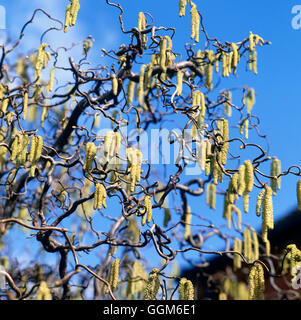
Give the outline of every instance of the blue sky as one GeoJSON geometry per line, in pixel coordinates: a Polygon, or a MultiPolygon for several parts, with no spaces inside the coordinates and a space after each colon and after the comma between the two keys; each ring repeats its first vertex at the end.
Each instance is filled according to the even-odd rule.
{"type": "MultiPolygon", "coordinates": [[[[293,17],[292,10],[293,6],[301,3],[296,1],[247,0],[243,1],[233,0],[224,1],[218,0],[194,0],[203,16],[205,28],[211,38],[217,38],[221,41],[238,42],[247,37],[251,31],[272,42],[271,46],[265,46],[258,49],[258,76],[246,71],[244,67],[240,67],[237,78],[233,77],[222,81],[216,93],[225,88],[232,88],[246,86],[253,87],[256,92],[256,104],[253,112],[260,117],[261,121],[260,129],[262,134],[267,134],[270,145],[270,155],[281,159],[283,171],[293,164],[301,165],[301,150],[299,146],[300,113],[301,71],[301,29],[293,30],[291,23],[293,17]]],[[[118,20],[119,11],[115,8],[107,6],[104,1],[80,0],[81,7],[76,26],[70,29],[67,34],[52,32],[47,37],[47,41],[65,45],[85,39],[88,35],[92,35],[95,40],[94,45],[91,51],[90,59],[94,65],[100,63],[99,59],[101,48],[110,49],[117,49],[123,43],[127,43],[127,37],[122,35],[118,20]]],[[[176,34],[173,42],[175,50],[183,53],[185,43],[190,41],[190,20],[188,12],[185,18],[178,18],[178,1],[171,0],[159,1],[118,0],[124,10],[124,21],[126,29],[136,26],[138,11],[151,12],[156,26],[171,26],[176,28],[176,34]]],[[[1,0],[0,4],[6,7],[6,31],[0,31],[2,37],[9,36],[13,38],[18,35],[22,25],[30,18],[34,9],[38,7],[44,8],[54,17],[63,20],[65,9],[68,1],[58,0],[45,1],[37,0],[29,2],[25,0],[1,0]]],[[[275,218],[276,220],[296,208],[296,189],[297,176],[290,175],[282,178],[282,188],[274,199],[275,218]]],[[[29,27],[22,43],[22,49],[26,51],[38,47],[40,34],[44,29],[52,24],[39,14],[35,23],[29,27]]],[[[205,199],[191,199],[194,210],[204,212],[204,216],[214,219],[214,215],[221,215],[222,205],[222,197],[217,206],[217,212],[212,213],[205,207],[205,199]]],[[[254,204],[248,214],[244,214],[243,221],[249,223],[257,228],[261,226],[261,220],[254,214],[254,204]]],[[[204,49],[204,37],[196,47],[204,49]]],[[[74,56],[81,53],[81,48],[74,50],[74,56]]],[[[234,101],[238,103],[240,96],[234,96],[234,101]]],[[[251,133],[250,140],[258,140],[251,133]]],[[[269,172],[269,167],[265,166],[265,172],[269,172]]],[[[257,191],[252,197],[256,197],[257,191]]]]}

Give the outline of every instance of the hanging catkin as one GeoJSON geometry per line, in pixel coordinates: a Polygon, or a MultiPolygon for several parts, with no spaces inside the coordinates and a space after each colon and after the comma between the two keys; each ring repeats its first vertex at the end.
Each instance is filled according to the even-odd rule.
{"type": "Polygon", "coordinates": [[[93,206],[94,210],[98,209],[99,211],[102,207],[106,208],[106,202],[107,193],[105,188],[102,184],[98,183],[95,186],[94,200],[94,204],[93,206]]]}
{"type": "Polygon", "coordinates": [[[92,171],[93,163],[94,160],[96,155],[97,149],[97,148],[93,142],[88,142],[86,145],[85,156],[85,160],[84,164],[83,169],[89,171],[87,172],[91,172],[92,171]]]}
{"type": "Polygon", "coordinates": [[[179,16],[181,17],[185,16],[185,10],[187,2],[187,0],[179,0],[179,16]]]}
{"type": "MultiPolygon", "coordinates": [[[[241,257],[240,255],[236,253],[236,255],[234,252],[233,265],[234,271],[236,271],[241,268],[241,257]]],[[[234,240],[234,246],[233,250],[238,252],[241,253],[242,253],[242,241],[240,239],[236,238],[234,240]]]]}
{"type": "Polygon", "coordinates": [[[255,263],[252,267],[249,274],[249,300],[263,300],[264,298],[265,283],[264,278],[264,271],[262,265],[259,263],[255,263]]]}
{"type": "Polygon", "coordinates": [[[281,164],[280,160],[275,157],[274,157],[271,163],[270,174],[271,178],[272,177],[270,181],[270,185],[273,191],[273,193],[275,196],[278,189],[279,191],[281,184],[281,180],[280,176],[278,179],[278,176],[281,172],[281,164]]]}
{"type": "Polygon", "coordinates": [[[144,289],[144,300],[154,300],[160,288],[160,278],[158,272],[159,274],[159,269],[155,268],[150,272],[145,288],[144,289]]]}
{"type": "Polygon", "coordinates": [[[190,206],[187,206],[187,211],[185,217],[185,228],[184,239],[187,240],[188,240],[191,234],[191,228],[190,226],[192,217],[191,210],[190,206]]]}
{"type": "Polygon", "coordinates": [[[109,283],[112,291],[116,290],[118,282],[119,276],[119,270],[120,260],[117,258],[112,262],[109,275],[109,283]]]}
{"type": "Polygon", "coordinates": [[[262,238],[264,243],[268,240],[267,235],[268,229],[272,229],[274,228],[273,215],[273,211],[272,194],[272,190],[269,186],[265,186],[265,193],[263,199],[262,208],[262,220],[263,218],[262,225],[262,238]]]}

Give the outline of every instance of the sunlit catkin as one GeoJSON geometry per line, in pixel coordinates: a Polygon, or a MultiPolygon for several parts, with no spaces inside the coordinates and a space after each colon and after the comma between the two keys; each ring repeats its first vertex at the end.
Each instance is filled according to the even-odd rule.
{"type": "Polygon", "coordinates": [[[245,165],[241,165],[239,169],[238,175],[239,173],[238,181],[238,185],[237,194],[240,196],[242,196],[243,192],[244,192],[246,187],[245,178],[245,173],[246,169],[245,165]]]}
{"type": "Polygon", "coordinates": [[[271,178],[272,177],[270,181],[270,185],[273,191],[273,193],[275,196],[278,189],[279,191],[281,184],[281,180],[280,176],[278,179],[278,176],[281,172],[281,164],[280,160],[275,157],[274,157],[271,163],[270,174],[271,178]]]}
{"type": "Polygon", "coordinates": [[[166,48],[167,50],[166,43],[166,39],[164,38],[162,38],[160,42],[159,57],[159,63],[163,73],[167,72],[166,71],[166,48]]]}
{"type": "Polygon", "coordinates": [[[191,1],[191,11],[190,9],[191,17],[191,39],[195,39],[195,42],[199,42],[199,34],[200,22],[200,18],[195,4],[191,1]]]}
{"type": "Polygon", "coordinates": [[[232,51],[233,49],[232,65],[233,69],[233,73],[236,73],[236,69],[239,61],[239,54],[238,47],[235,43],[231,43],[232,51]]]}
{"type": "Polygon", "coordinates": [[[98,183],[95,185],[94,202],[93,206],[94,210],[98,209],[99,211],[102,207],[106,208],[106,202],[107,193],[105,188],[102,184],[98,183]]]}
{"type": "Polygon", "coordinates": [[[179,16],[181,17],[185,16],[185,10],[187,2],[187,0],[179,0],[179,16]]]}
{"type": "Polygon", "coordinates": [[[139,80],[139,88],[138,95],[139,105],[142,106],[143,106],[144,102],[144,76],[145,70],[147,66],[146,64],[143,64],[140,69],[139,80]]]}
{"type": "Polygon", "coordinates": [[[129,80],[127,88],[127,106],[130,106],[131,105],[133,101],[134,93],[135,82],[130,80],[129,80]]]}
{"type": "Polygon", "coordinates": [[[251,161],[250,160],[246,160],[244,163],[245,167],[245,191],[247,192],[251,192],[253,188],[254,180],[254,169],[251,161]]]}
{"type": "Polygon", "coordinates": [[[23,94],[23,113],[22,117],[24,121],[25,120],[27,116],[28,102],[28,93],[26,90],[23,94]]]}
{"type": "Polygon", "coordinates": [[[215,210],[216,196],[216,185],[214,183],[207,185],[206,196],[206,203],[211,209],[215,210]]]}
{"type": "Polygon", "coordinates": [[[262,236],[263,242],[266,242],[268,238],[267,237],[267,233],[268,229],[272,229],[274,228],[273,215],[273,211],[272,194],[272,190],[269,186],[265,186],[265,193],[263,198],[262,211],[262,236]]]}
{"type": "Polygon", "coordinates": [[[117,258],[112,262],[109,275],[109,283],[112,291],[116,290],[118,282],[119,276],[119,270],[120,260],[117,258]]]}
{"type": "Polygon", "coordinates": [[[152,206],[151,197],[147,195],[146,197],[145,195],[144,204],[145,208],[146,206],[147,219],[147,223],[150,223],[151,222],[152,214],[152,206]]]}
{"type": "Polygon", "coordinates": [[[232,95],[231,91],[227,91],[225,94],[226,103],[225,101],[224,106],[224,115],[230,117],[232,116],[232,95]]]}
{"type": "Polygon", "coordinates": [[[265,189],[264,189],[258,194],[257,198],[256,207],[256,215],[259,216],[261,215],[262,205],[262,201],[265,193],[265,189]]]}
{"type": "Polygon", "coordinates": [[[177,73],[177,96],[180,96],[182,94],[183,78],[183,74],[181,70],[178,70],[177,73]]]}
{"type": "Polygon", "coordinates": [[[93,163],[94,160],[96,155],[97,149],[97,148],[93,142],[88,142],[86,145],[85,156],[85,160],[84,164],[83,169],[89,171],[87,172],[91,172],[92,171],[93,163]]]}
{"type": "Polygon", "coordinates": [[[259,246],[258,237],[256,232],[253,228],[252,230],[252,236],[253,240],[252,238],[253,246],[253,260],[258,260],[259,258],[259,246]]]}
{"type": "Polygon", "coordinates": [[[118,81],[115,74],[113,74],[111,79],[112,83],[112,91],[114,96],[117,96],[118,92],[118,81]]]}
{"type": "Polygon", "coordinates": [[[159,269],[155,268],[150,272],[145,288],[144,289],[144,295],[143,299],[146,300],[154,300],[160,288],[160,278],[158,272],[159,274],[159,269]]]}
{"type": "Polygon", "coordinates": [[[40,284],[40,285],[37,292],[36,300],[52,300],[52,296],[46,282],[44,281],[43,280],[40,284]]]}
{"type": "MultiPolygon", "coordinates": [[[[239,254],[235,253],[234,254],[233,261],[233,265],[234,271],[235,271],[241,268],[241,256],[239,254]]],[[[233,250],[239,253],[242,253],[242,241],[240,239],[236,238],[234,240],[234,246],[233,250]]]]}
{"type": "Polygon", "coordinates": [[[263,300],[264,298],[265,283],[264,278],[264,271],[262,265],[259,263],[255,263],[252,267],[249,274],[249,300],[263,300]]]}
{"type": "Polygon", "coordinates": [[[187,206],[187,210],[185,211],[187,211],[185,217],[185,228],[184,239],[187,240],[188,240],[191,234],[191,228],[190,226],[192,217],[191,213],[191,209],[190,206],[187,206]]]}
{"type": "Polygon", "coordinates": [[[247,113],[250,114],[254,105],[256,101],[255,94],[255,90],[253,88],[249,88],[247,92],[244,96],[243,101],[245,105],[246,103],[247,109],[247,113]]]}
{"type": "Polygon", "coordinates": [[[228,153],[229,146],[229,142],[227,142],[229,139],[229,126],[228,121],[227,119],[223,119],[223,131],[222,133],[224,142],[221,149],[221,161],[222,165],[226,165],[228,153]]]}
{"type": "Polygon", "coordinates": [[[252,241],[250,231],[248,228],[245,228],[244,231],[244,235],[243,252],[244,256],[248,262],[249,263],[253,262],[252,261],[253,256],[252,247],[252,241]]]}

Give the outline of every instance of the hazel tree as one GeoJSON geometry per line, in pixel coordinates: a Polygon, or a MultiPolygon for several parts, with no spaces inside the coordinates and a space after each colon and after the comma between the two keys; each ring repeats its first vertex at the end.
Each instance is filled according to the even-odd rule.
{"type": "MultiPolygon", "coordinates": [[[[253,88],[218,89],[224,78],[236,77],[245,70],[261,76],[257,66],[258,50],[272,43],[249,31],[245,38],[230,42],[223,42],[209,36],[196,0],[179,0],[178,5],[180,19],[190,19],[189,42],[181,44],[183,52],[174,51],[175,27],[157,25],[150,12],[139,12],[136,25],[126,26],[123,19],[126,14],[121,5],[106,0],[102,3],[114,12],[122,33],[127,42],[101,51],[96,66],[88,59],[95,42],[92,35],[68,48],[56,47],[46,41],[50,31],[68,35],[81,13],[79,1],[73,0],[66,6],[65,20],[61,21],[42,9],[35,10],[30,20],[22,27],[19,38],[0,45],[0,188],[1,276],[6,278],[5,289],[0,292],[1,299],[99,299],[196,300],[195,283],[183,276],[179,267],[183,260],[198,268],[211,263],[209,256],[228,255],[233,261],[233,273],[246,266],[249,270],[248,283],[240,282],[226,277],[219,285],[219,299],[265,299],[265,282],[276,276],[294,278],[301,259],[301,251],[292,243],[283,254],[271,260],[269,231],[274,228],[273,202],[277,200],[282,178],[289,174],[297,175],[296,202],[301,209],[301,169],[296,165],[283,169],[278,158],[268,153],[266,136],[260,133],[260,122],[254,111],[256,92],[253,88]],[[144,143],[143,134],[150,136],[152,129],[162,129],[168,123],[177,124],[165,137],[165,146],[178,146],[174,164],[158,165],[147,156],[152,139],[144,143]],[[23,41],[29,25],[36,22],[38,15],[43,15],[57,26],[44,30],[40,38],[40,45],[28,54],[16,54],[23,41]],[[26,236],[32,245],[27,262],[20,262],[11,247],[22,247],[26,236]],[[244,222],[244,213],[261,217],[263,230],[259,231],[244,222]],[[207,250],[207,244],[213,236],[224,242],[224,249],[207,250]],[[211,211],[220,217],[225,227],[212,224],[211,211]],[[73,58],[72,49],[80,46],[83,52],[78,59],[73,58]],[[193,198],[206,203],[208,210],[199,210],[193,198]],[[60,55],[68,55],[68,65],[60,65],[60,55]],[[274,263],[281,267],[280,275],[275,273],[274,263]],[[250,202],[256,203],[256,211],[250,210],[250,202]],[[71,80],[66,82],[61,75],[67,73],[71,80]],[[190,168],[194,169],[193,177],[186,172],[190,168]],[[262,144],[251,141],[254,136],[262,144]],[[251,156],[245,158],[246,149],[251,156]],[[233,102],[239,97],[239,105],[233,102]]],[[[167,154],[160,146],[156,152],[167,154]]],[[[282,289],[273,287],[281,293],[282,289]]]]}

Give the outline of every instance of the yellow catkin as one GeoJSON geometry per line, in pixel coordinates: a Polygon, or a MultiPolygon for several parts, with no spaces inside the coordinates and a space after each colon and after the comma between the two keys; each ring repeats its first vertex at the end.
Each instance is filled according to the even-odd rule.
{"type": "Polygon", "coordinates": [[[216,186],[213,182],[213,184],[209,184],[207,187],[207,204],[211,209],[215,210],[216,198],[216,186]]]}
{"type": "Polygon", "coordinates": [[[2,115],[2,116],[6,114],[9,102],[9,98],[5,98],[2,103],[1,109],[2,115]]]}
{"type": "Polygon", "coordinates": [[[65,12],[64,30],[65,34],[68,30],[68,29],[70,22],[70,14],[71,4],[68,4],[65,12]]]}
{"type": "Polygon", "coordinates": [[[127,90],[127,106],[130,106],[131,105],[133,101],[134,93],[135,82],[130,80],[128,83],[127,90]]]}
{"type": "Polygon", "coordinates": [[[252,230],[252,235],[253,241],[252,239],[253,245],[253,260],[258,260],[259,258],[259,246],[258,237],[256,232],[253,228],[252,230]]]}
{"type": "Polygon", "coordinates": [[[116,290],[118,284],[119,276],[119,272],[120,260],[117,258],[112,262],[109,275],[109,283],[112,291],[116,290]]]}
{"type": "Polygon", "coordinates": [[[85,40],[83,43],[83,54],[86,55],[87,55],[89,51],[93,44],[94,43],[90,40],[85,40]]]}
{"type": "Polygon", "coordinates": [[[21,140],[17,156],[17,166],[24,165],[26,161],[27,150],[29,143],[29,138],[27,134],[23,134],[21,140]]]}
{"type": "Polygon", "coordinates": [[[14,162],[17,156],[19,149],[19,147],[21,143],[21,136],[22,135],[18,134],[14,137],[11,147],[11,154],[10,159],[13,163],[14,162]]]}
{"type": "MultiPolygon", "coordinates": [[[[241,268],[241,257],[240,255],[236,253],[235,255],[234,253],[233,264],[234,271],[236,271],[241,268]]],[[[233,250],[238,252],[241,253],[242,253],[242,241],[240,239],[236,238],[234,240],[234,246],[233,250]]]]}
{"type": "Polygon", "coordinates": [[[297,198],[298,210],[301,211],[301,178],[299,181],[298,179],[296,190],[297,198]]]}
{"type": "Polygon", "coordinates": [[[108,131],[105,137],[104,142],[104,152],[107,159],[108,161],[110,157],[114,157],[119,152],[121,140],[120,134],[117,132],[112,131],[108,131]]]}
{"type": "Polygon", "coordinates": [[[137,163],[136,172],[136,181],[139,182],[140,182],[141,178],[141,168],[143,156],[142,152],[140,150],[136,150],[137,163]]]}
{"type": "Polygon", "coordinates": [[[84,164],[83,169],[89,171],[87,172],[91,172],[92,170],[93,165],[93,161],[95,158],[97,150],[97,148],[93,142],[88,142],[86,145],[85,160],[84,164]]]}
{"type": "MultiPolygon", "coordinates": [[[[134,192],[135,188],[135,185],[137,181],[137,173],[138,171],[140,175],[140,168],[141,164],[139,163],[138,162],[137,154],[137,150],[133,148],[129,147],[131,148],[127,148],[126,153],[127,158],[129,162],[130,173],[131,177],[130,191],[133,192],[134,192]]],[[[139,156],[139,153],[138,154],[139,156]]]]}
{"type": "Polygon", "coordinates": [[[36,148],[36,139],[34,135],[31,139],[30,152],[29,157],[29,161],[32,162],[34,161],[35,150],[36,148]]]}
{"type": "Polygon", "coordinates": [[[193,39],[196,41],[194,42],[199,42],[199,33],[200,23],[200,19],[196,6],[197,5],[192,2],[191,3],[191,11],[190,9],[191,17],[191,39],[193,39]]]}
{"type": "Polygon", "coordinates": [[[187,210],[185,218],[185,228],[184,239],[187,240],[188,240],[191,234],[191,228],[190,226],[192,217],[191,213],[191,209],[188,205],[187,207],[187,210]]]}
{"type": "Polygon", "coordinates": [[[45,48],[48,47],[48,43],[44,43],[42,44],[41,44],[38,50],[35,66],[35,77],[36,79],[40,78],[40,75],[43,67],[45,67],[45,54],[46,56],[45,48]]]}
{"type": "Polygon", "coordinates": [[[217,53],[215,56],[214,64],[215,66],[215,72],[218,73],[219,71],[219,60],[221,56],[221,53],[217,53]]]}
{"type": "Polygon", "coordinates": [[[256,207],[256,215],[259,216],[261,215],[262,203],[263,198],[265,193],[265,189],[264,189],[258,194],[257,198],[256,207]]]}
{"type": "Polygon", "coordinates": [[[254,49],[254,36],[252,32],[250,30],[249,37],[249,47],[250,51],[253,51],[254,49]]]}
{"type": "Polygon", "coordinates": [[[180,96],[182,94],[183,78],[183,74],[181,70],[178,70],[177,73],[177,96],[180,96]]]}
{"type": "Polygon", "coordinates": [[[184,284],[184,294],[185,300],[194,300],[194,288],[192,282],[189,280],[187,280],[184,284]]]}
{"type": "Polygon", "coordinates": [[[166,49],[167,51],[166,43],[166,39],[164,38],[160,41],[159,58],[159,63],[163,73],[167,72],[166,71],[166,49]]]}
{"type": "Polygon", "coordinates": [[[50,72],[50,77],[49,82],[46,88],[47,88],[47,92],[51,92],[53,90],[54,76],[55,67],[53,67],[50,72]]]}
{"type": "Polygon", "coordinates": [[[223,131],[222,133],[224,142],[222,147],[221,150],[221,161],[222,165],[226,165],[228,152],[229,147],[229,143],[227,142],[229,139],[229,126],[228,121],[229,120],[225,119],[223,121],[223,131]]]}
{"type": "Polygon", "coordinates": [[[179,0],[179,16],[181,17],[185,16],[185,10],[187,2],[187,0],[179,0]]]}
{"type": "Polygon", "coordinates": [[[146,64],[143,64],[140,69],[139,82],[139,89],[138,93],[139,105],[142,106],[143,106],[144,100],[144,76],[145,70],[147,66],[146,64]]]}
{"type": "Polygon", "coordinates": [[[232,63],[233,71],[234,75],[236,73],[236,69],[239,61],[239,56],[238,47],[235,43],[231,43],[231,45],[233,52],[232,63]]]}
{"type": "Polygon", "coordinates": [[[76,22],[78,14],[78,12],[80,8],[79,0],[72,0],[72,2],[70,10],[70,17],[69,21],[70,21],[69,25],[72,26],[74,26],[76,22]]]}
{"type": "Polygon", "coordinates": [[[223,292],[220,292],[219,295],[218,300],[227,300],[228,298],[227,299],[227,294],[223,292]]]}
{"type": "Polygon", "coordinates": [[[264,300],[265,281],[264,280],[264,271],[262,265],[259,263],[255,263],[252,267],[249,274],[249,300],[264,300]]]}
{"type": "Polygon", "coordinates": [[[213,64],[215,57],[213,51],[209,50],[208,53],[208,62],[206,66],[205,72],[206,78],[206,87],[210,90],[212,90],[213,85],[212,81],[213,77],[213,64]]]}
{"type": "Polygon", "coordinates": [[[184,286],[187,281],[187,278],[184,277],[180,279],[178,289],[179,300],[185,300],[185,290],[184,286]]]}
{"type": "Polygon", "coordinates": [[[232,95],[231,91],[227,91],[225,95],[226,101],[224,104],[224,115],[230,117],[232,116],[232,105],[231,107],[232,101],[232,95]]]}
{"type": "Polygon", "coordinates": [[[277,178],[278,176],[281,172],[281,164],[280,160],[275,157],[274,158],[271,163],[270,174],[270,176],[275,177],[270,179],[270,185],[273,191],[273,194],[276,195],[278,189],[279,191],[281,184],[281,177],[277,178]]]}
{"type": "Polygon", "coordinates": [[[228,54],[224,52],[222,52],[222,75],[223,77],[227,77],[229,76],[228,72],[227,63],[228,57],[227,59],[228,54]]]}
{"type": "Polygon", "coordinates": [[[151,197],[147,195],[144,200],[144,206],[146,207],[147,213],[147,223],[150,223],[151,222],[152,214],[152,208],[151,197]]]}
{"type": "Polygon", "coordinates": [[[227,226],[229,230],[231,228],[232,212],[232,204],[228,202],[228,197],[226,194],[224,198],[224,203],[223,216],[227,221],[227,226]]]}
{"type": "Polygon", "coordinates": [[[40,123],[41,128],[43,128],[44,124],[44,121],[48,113],[48,109],[45,105],[42,110],[41,116],[40,123]]]}
{"type": "Polygon", "coordinates": [[[52,297],[49,289],[46,282],[44,281],[43,280],[40,284],[39,288],[37,292],[37,295],[36,300],[52,300],[52,297]]]}
{"type": "Polygon", "coordinates": [[[247,109],[247,113],[250,114],[254,105],[256,101],[255,94],[255,90],[252,88],[250,88],[244,96],[243,101],[245,105],[246,103],[247,109]]]}
{"type": "Polygon", "coordinates": [[[143,299],[146,300],[154,300],[160,288],[160,283],[159,270],[156,268],[154,268],[150,273],[144,289],[144,295],[143,299]]]}
{"type": "Polygon", "coordinates": [[[98,183],[95,185],[94,202],[93,206],[94,210],[98,209],[99,211],[102,207],[106,208],[106,202],[107,193],[105,188],[102,184],[98,183]]]}
{"type": "Polygon", "coordinates": [[[28,93],[26,90],[23,94],[23,113],[22,117],[24,121],[25,120],[27,116],[28,102],[28,93]]]}
{"type": "Polygon", "coordinates": [[[246,187],[245,178],[245,173],[246,169],[245,165],[241,165],[239,169],[238,175],[239,173],[238,181],[238,185],[237,194],[240,196],[242,196],[244,192],[246,187]]]}
{"type": "Polygon", "coordinates": [[[271,249],[270,242],[268,239],[265,243],[266,256],[269,257],[271,252],[271,249]]]}
{"type": "Polygon", "coordinates": [[[265,193],[263,198],[262,211],[262,238],[264,243],[268,240],[267,235],[267,233],[268,229],[272,229],[274,228],[273,215],[273,211],[272,194],[272,190],[269,186],[265,186],[265,193]]]}
{"type": "Polygon", "coordinates": [[[252,69],[255,75],[259,74],[258,73],[257,66],[257,52],[254,48],[253,54],[252,65],[252,69]]]}
{"type": "Polygon", "coordinates": [[[253,188],[254,180],[254,169],[251,161],[250,160],[246,160],[244,163],[245,167],[245,191],[247,192],[251,192],[253,188]]]}
{"type": "Polygon", "coordinates": [[[252,241],[250,231],[248,228],[245,228],[244,231],[244,241],[243,252],[244,256],[248,262],[249,263],[251,263],[253,258],[252,245],[252,241]]]}
{"type": "Polygon", "coordinates": [[[115,74],[113,74],[112,77],[111,82],[112,80],[112,89],[113,95],[117,96],[118,92],[118,81],[115,74]]]}

